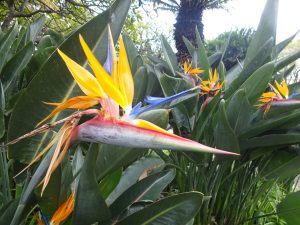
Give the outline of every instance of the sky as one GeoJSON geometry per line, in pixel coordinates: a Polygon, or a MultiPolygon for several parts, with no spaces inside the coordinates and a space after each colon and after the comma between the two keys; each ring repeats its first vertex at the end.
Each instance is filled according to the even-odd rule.
{"type": "MultiPolygon", "coordinates": [[[[222,32],[233,30],[237,28],[247,28],[249,27],[256,28],[259,22],[260,17],[264,7],[266,0],[233,0],[225,5],[228,10],[217,9],[219,10],[206,10],[203,15],[204,33],[206,39],[212,39],[222,32]]],[[[281,41],[295,33],[300,27],[300,0],[279,0],[278,28],[277,31],[277,41],[281,41]]],[[[160,12],[155,18],[157,24],[164,28],[164,30],[168,32],[172,27],[175,22],[175,16],[169,12],[160,12]]],[[[300,35],[296,38],[299,39],[300,35]]]]}

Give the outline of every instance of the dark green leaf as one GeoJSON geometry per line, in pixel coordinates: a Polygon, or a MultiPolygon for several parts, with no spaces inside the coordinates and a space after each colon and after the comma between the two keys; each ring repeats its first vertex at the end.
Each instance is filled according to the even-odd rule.
{"type": "Polygon", "coordinates": [[[120,196],[114,201],[110,207],[111,213],[115,216],[121,213],[125,209],[132,204],[139,201],[144,200],[150,200],[155,201],[166,186],[174,179],[175,175],[175,170],[168,170],[157,173],[153,174],[141,180],[129,188],[120,196]]]}
{"type": "Polygon", "coordinates": [[[265,90],[268,85],[269,81],[270,81],[273,74],[274,68],[274,64],[275,63],[271,62],[264,65],[257,70],[244,82],[240,88],[240,89],[244,89],[247,97],[250,103],[250,104],[254,104],[261,95],[265,90]]]}
{"type": "Polygon", "coordinates": [[[240,152],[240,148],[238,140],[236,135],[234,131],[230,125],[228,120],[225,108],[225,102],[226,101],[222,100],[219,105],[219,110],[217,115],[218,120],[217,125],[214,131],[215,142],[217,148],[225,150],[232,152],[238,153],[240,152]]]}
{"type": "Polygon", "coordinates": [[[18,33],[18,26],[17,21],[14,26],[9,30],[1,40],[0,45],[0,71],[1,71],[7,60],[9,55],[10,50],[9,52],[11,46],[15,40],[15,38],[18,33]]]}
{"type": "Polygon", "coordinates": [[[146,157],[148,158],[143,158],[137,161],[128,167],[124,172],[119,183],[112,193],[109,196],[106,201],[109,206],[130,187],[136,183],[140,178],[142,176],[148,176],[146,175],[156,169],[162,168],[164,165],[164,161],[157,157],[146,157]]]}
{"type": "Polygon", "coordinates": [[[110,174],[109,174],[102,179],[99,185],[100,190],[102,195],[105,200],[115,188],[118,184],[121,178],[122,174],[122,168],[121,168],[114,171],[110,174]]]}
{"type": "Polygon", "coordinates": [[[115,224],[120,225],[130,225],[134,224],[153,225],[160,225],[165,224],[180,225],[188,223],[196,214],[200,208],[202,202],[203,194],[196,192],[191,192],[189,193],[184,193],[165,198],[152,204],[137,212],[136,212],[115,224]]]}
{"type": "MultiPolygon", "coordinates": [[[[252,40],[247,51],[247,52],[244,65],[246,68],[257,56],[257,50],[261,48],[271,37],[272,39],[272,46],[274,46],[276,39],[277,24],[278,6],[278,0],[268,0],[266,4],[259,23],[258,27],[252,40]]],[[[261,60],[260,58],[257,60],[261,60]]]]}
{"type": "Polygon", "coordinates": [[[126,148],[118,146],[102,144],[100,146],[100,151],[98,155],[96,166],[96,173],[98,180],[99,180],[106,176],[106,175],[123,166],[131,163],[143,154],[145,152],[140,149],[138,149],[126,148]]]}
{"type": "Polygon", "coordinates": [[[240,137],[242,138],[246,138],[253,137],[262,133],[266,131],[271,130],[277,127],[279,127],[291,121],[292,122],[298,118],[300,117],[300,111],[298,110],[291,113],[290,112],[288,113],[282,114],[276,117],[262,120],[260,120],[254,124],[250,126],[242,132],[240,133],[240,137]]]}
{"type": "Polygon", "coordinates": [[[257,148],[261,147],[284,146],[288,145],[299,144],[300,142],[300,134],[298,133],[289,133],[287,134],[274,134],[266,135],[249,139],[247,140],[241,141],[240,145],[243,150],[246,149],[257,148]]]}
{"type": "Polygon", "coordinates": [[[297,51],[282,58],[276,62],[275,66],[275,70],[276,72],[282,69],[299,58],[300,58],[300,50],[297,51]]]}
{"type": "Polygon", "coordinates": [[[272,57],[274,60],[277,56],[278,58],[279,52],[280,54],[282,50],[290,44],[297,35],[298,34],[300,30],[297,31],[297,32],[290,37],[279,43],[275,46],[273,50],[272,57]]]}
{"type": "Polygon", "coordinates": [[[31,58],[34,51],[34,46],[32,42],[30,42],[7,62],[2,71],[2,80],[5,92],[13,82],[17,80],[18,77],[22,71],[27,65],[31,58]]]}
{"type": "Polygon", "coordinates": [[[55,146],[50,149],[50,150],[45,157],[41,162],[34,173],[30,180],[28,184],[23,190],[18,207],[10,224],[11,225],[19,225],[20,223],[21,217],[28,202],[33,193],[33,191],[36,187],[42,180],[50,164],[51,159],[55,148],[55,146]]]}
{"type": "Polygon", "coordinates": [[[193,131],[192,136],[194,140],[199,140],[202,135],[204,130],[205,130],[207,123],[213,118],[209,115],[213,115],[214,112],[217,108],[218,104],[220,100],[220,92],[219,94],[210,99],[205,107],[202,107],[198,118],[196,121],[193,131]]]}
{"type": "Polygon", "coordinates": [[[282,202],[278,204],[277,208],[277,212],[280,218],[284,219],[287,223],[287,225],[293,225],[300,224],[300,203],[299,205],[300,199],[300,191],[297,192],[288,194],[285,199],[282,200],[282,202]]]}
{"type": "Polygon", "coordinates": [[[273,45],[273,38],[269,38],[263,45],[256,49],[255,53],[256,53],[255,57],[252,60],[247,66],[243,65],[243,69],[242,70],[238,75],[236,73],[232,73],[231,76],[227,75],[226,77],[225,86],[226,87],[225,92],[225,98],[229,98],[236,90],[240,88],[240,87],[249,77],[251,75],[258,69],[263,66],[266,61],[270,57],[273,45]],[[237,77],[234,80],[233,77],[237,77]]]}
{"type": "Polygon", "coordinates": [[[177,71],[178,71],[177,59],[175,54],[165,38],[162,36],[161,38],[162,48],[164,55],[165,60],[166,60],[170,70],[171,71],[173,76],[175,76],[176,72],[177,71]]]}
{"type": "Polygon", "coordinates": [[[200,66],[204,71],[201,76],[203,80],[208,80],[209,76],[210,68],[211,70],[210,65],[206,52],[205,48],[202,41],[199,33],[196,26],[195,34],[196,32],[196,39],[198,54],[198,59],[200,66]]]}
{"type": "Polygon", "coordinates": [[[76,192],[74,212],[73,211],[72,224],[75,225],[81,225],[92,224],[96,222],[104,221],[110,217],[110,213],[105,201],[99,192],[98,185],[95,173],[95,166],[98,153],[98,148],[94,147],[97,145],[91,145],[82,168],[79,181],[78,187],[76,192]]]}
{"type": "Polygon", "coordinates": [[[0,224],[10,224],[11,221],[13,217],[15,212],[18,205],[19,199],[16,199],[12,201],[3,206],[0,211],[0,224]]]}
{"type": "Polygon", "coordinates": [[[153,110],[147,111],[138,116],[139,119],[142,119],[150,122],[153,123],[158,126],[164,129],[166,129],[169,121],[169,110],[163,109],[155,109],[157,110],[153,110]]]}
{"type": "Polygon", "coordinates": [[[230,125],[234,131],[236,135],[239,135],[248,125],[249,124],[252,110],[252,107],[249,102],[247,96],[246,98],[246,93],[244,89],[239,89],[233,96],[230,100],[229,105],[228,103],[227,110],[228,120],[230,125]]]}

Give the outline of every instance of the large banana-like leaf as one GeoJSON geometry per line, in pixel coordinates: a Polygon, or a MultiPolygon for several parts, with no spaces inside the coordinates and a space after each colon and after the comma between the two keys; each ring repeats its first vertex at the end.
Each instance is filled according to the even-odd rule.
{"type": "Polygon", "coordinates": [[[240,148],[239,144],[238,139],[233,129],[230,125],[227,114],[225,108],[225,101],[223,100],[222,99],[219,105],[219,109],[217,117],[218,122],[214,132],[215,141],[217,148],[221,148],[227,150],[229,150],[233,152],[238,153],[240,152],[240,148]]]}
{"type": "Polygon", "coordinates": [[[109,205],[111,204],[118,198],[129,188],[138,181],[139,178],[148,171],[154,170],[156,168],[162,167],[165,165],[163,160],[157,157],[147,157],[137,161],[128,167],[124,172],[118,185],[117,186],[107,199],[106,201],[109,205]]]}
{"type": "Polygon", "coordinates": [[[142,200],[155,201],[159,196],[165,187],[174,179],[175,175],[175,170],[166,170],[149,176],[143,179],[132,186],[125,191],[121,196],[116,199],[110,207],[113,216],[115,217],[120,214],[128,207],[134,203],[142,200]]]}
{"type": "Polygon", "coordinates": [[[247,52],[244,65],[246,68],[250,62],[255,58],[256,58],[257,51],[268,39],[273,38],[273,44],[274,46],[276,39],[275,41],[276,36],[277,24],[278,6],[279,2],[278,0],[268,0],[266,4],[262,15],[256,32],[253,38],[247,51],[247,52]]]}
{"type": "Polygon", "coordinates": [[[191,192],[187,193],[184,193],[165,198],[152,204],[137,212],[132,214],[119,222],[115,223],[118,225],[133,225],[131,224],[156,225],[165,224],[180,225],[188,223],[196,214],[200,208],[203,198],[203,194],[196,192],[191,192]]]}
{"type": "MultiPolygon", "coordinates": [[[[18,101],[12,114],[8,134],[8,139],[11,140],[32,130],[36,124],[44,118],[53,108],[44,104],[43,101],[52,102],[61,102],[76,94],[79,90],[76,85],[75,81],[69,73],[67,68],[56,51],[44,65],[38,74],[32,81],[23,95],[18,101]]],[[[121,1],[116,1],[112,8],[99,15],[84,25],[71,35],[66,41],[61,44],[60,49],[80,64],[87,66],[87,61],[85,56],[79,45],[78,35],[81,34],[93,50],[96,56],[103,62],[106,56],[107,36],[107,24],[110,24],[115,41],[119,35],[130,5],[131,0],[123,0],[121,1]]],[[[37,136],[28,140],[23,141],[9,148],[9,157],[27,163],[42,149],[47,140],[47,132],[45,134],[37,136]]],[[[62,113],[52,118],[51,122],[67,114],[62,113]]]]}
{"type": "Polygon", "coordinates": [[[277,212],[280,218],[283,218],[287,223],[287,225],[295,225],[300,223],[300,207],[299,203],[300,199],[300,191],[298,191],[287,195],[285,199],[277,206],[277,212]]]}
{"type": "Polygon", "coordinates": [[[85,159],[79,180],[78,187],[76,192],[75,205],[73,216],[73,225],[80,225],[91,224],[102,221],[106,220],[110,217],[110,213],[106,204],[104,200],[99,191],[98,185],[95,172],[96,161],[98,152],[98,150],[96,146],[92,144],[85,159]]]}

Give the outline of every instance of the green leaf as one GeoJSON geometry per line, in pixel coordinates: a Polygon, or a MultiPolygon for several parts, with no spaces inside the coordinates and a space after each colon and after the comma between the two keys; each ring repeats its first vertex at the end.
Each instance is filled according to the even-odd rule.
{"type": "Polygon", "coordinates": [[[283,219],[287,222],[287,225],[293,225],[300,224],[300,203],[299,205],[300,199],[300,191],[297,192],[288,194],[285,199],[284,199],[278,204],[277,209],[278,216],[283,219]]]}
{"type": "Polygon", "coordinates": [[[145,151],[141,151],[141,149],[124,148],[124,147],[117,146],[111,145],[101,144],[100,147],[100,151],[98,155],[96,166],[96,174],[99,181],[101,179],[110,173],[123,166],[131,163],[139,157],[144,154],[145,151]]]}
{"type": "Polygon", "coordinates": [[[225,101],[223,100],[222,99],[219,105],[219,110],[217,116],[218,120],[216,128],[214,130],[215,143],[217,148],[229,151],[231,152],[240,153],[240,148],[239,143],[237,137],[228,120],[225,108],[225,101]]]}
{"type": "Polygon", "coordinates": [[[4,136],[5,132],[5,119],[3,110],[0,108],[0,139],[4,136]]]}
{"type": "Polygon", "coordinates": [[[282,69],[299,58],[300,58],[300,50],[297,51],[282,58],[276,62],[275,66],[275,70],[276,72],[282,69]]]}
{"type": "Polygon", "coordinates": [[[110,213],[105,201],[99,192],[98,185],[95,172],[95,168],[98,151],[96,145],[91,144],[82,169],[80,176],[78,187],[76,192],[74,212],[73,211],[72,224],[75,225],[82,225],[91,224],[102,221],[106,220],[110,217],[110,213]]]}
{"type": "Polygon", "coordinates": [[[287,151],[278,150],[273,155],[270,162],[264,170],[264,176],[268,179],[276,179],[281,178],[279,179],[293,178],[299,174],[300,170],[299,163],[300,165],[300,156],[298,156],[294,153],[286,152],[287,151]]]}
{"type": "Polygon", "coordinates": [[[275,46],[273,50],[272,57],[274,59],[281,53],[284,48],[288,46],[288,44],[292,42],[295,37],[296,37],[300,30],[297,31],[297,32],[290,37],[283,41],[279,43],[275,46]]]}
{"type": "Polygon", "coordinates": [[[112,215],[116,216],[129,206],[134,203],[143,200],[150,200],[155,201],[166,186],[174,179],[175,175],[175,170],[167,170],[165,171],[159,172],[151,175],[141,180],[129,188],[120,196],[113,202],[110,208],[112,215]]]}
{"type": "Polygon", "coordinates": [[[122,174],[122,168],[119,169],[117,169],[110,174],[109,174],[102,179],[99,185],[100,190],[102,195],[105,200],[115,188],[118,184],[121,178],[122,174]]]}
{"type": "Polygon", "coordinates": [[[236,135],[238,135],[249,125],[252,109],[252,107],[249,102],[244,89],[239,89],[233,96],[230,100],[229,105],[228,103],[227,110],[228,120],[230,125],[234,131],[236,135]]]}
{"type": "Polygon", "coordinates": [[[175,54],[165,38],[162,35],[161,37],[162,48],[164,56],[164,57],[167,62],[169,68],[172,73],[173,77],[174,76],[176,75],[176,71],[178,71],[177,59],[175,54]]]}
{"type": "Polygon", "coordinates": [[[124,219],[115,224],[118,225],[130,225],[135,224],[148,225],[158,225],[165,224],[180,225],[188,223],[196,214],[199,210],[202,204],[203,194],[196,192],[190,192],[188,193],[184,193],[165,198],[152,204],[137,212],[132,214],[124,219]]]}
{"type": "Polygon", "coordinates": [[[161,169],[164,165],[164,161],[161,159],[157,157],[146,157],[148,158],[143,158],[135,162],[126,169],[123,174],[119,183],[112,193],[109,196],[106,201],[108,205],[110,205],[119,197],[123,194],[126,190],[137,182],[141,176],[145,176],[148,173],[156,169],[161,169]]]}
{"type": "Polygon", "coordinates": [[[35,42],[38,34],[42,29],[44,24],[46,20],[46,16],[44,15],[43,15],[37,19],[37,20],[30,24],[29,29],[30,37],[30,41],[35,42]]]}
{"type": "Polygon", "coordinates": [[[231,73],[231,76],[227,75],[225,81],[225,88],[226,86],[225,93],[225,98],[229,98],[236,90],[240,88],[240,87],[249,77],[251,75],[258,69],[263,66],[269,57],[270,57],[273,45],[273,38],[270,38],[261,46],[256,50],[256,54],[252,61],[251,61],[246,67],[244,63],[244,66],[241,72],[237,75],[235,73],[231,73]],[[232,78],[236,76],[235,80],[232,78]]]}
{"type": "Polygon", "coordinates": [[[3,206],[2,207],[0,211],[0,224],[10,224],[11,221],[13,217],[15,212],[18,205],[19,199],[15,199],[3,206]]]}
{"type": "Polygon", "coordinates": [[[257,50],[260,49],[271,37],[273,40],[273,46],[274,46],[276,39],[277,22],[278,8],[278,0],[268,0],[266,4],[259,23],[258,27],[252,40],[250,44],[246,54],[244,66],[247,67],[253,59],[255,59],[257,54],[257,50]]]}
{"type": "Polygon", "coordinates": [[[220,100],[220,97],[221,93],[219,93],[219,94],[215,96],[209,101],[205,107],[202,107],[198,118],[195,124],[192,134],[193,140],[195,140],[199,141],[208,123],[213,117],[209,115],[213,115],[217,107],[220,100]]]}
{"type": "Polygon", "coordinates": [[[274,65],[275,66],[273,62],[271,62],[264,65],[254,72],[243,84],[240,88],[240,89],[244,89],[250,104],[254,104],[261,95],[265,90],[268,85],[268,84],[272,77],[274,69],[274,65]]]}
{"type": "Polygon", "coordinates": [[[17,209],[11,222],[10,225],[19,225],[20,223],[21,218],[27,204],[31,197],[32,197],[33,191],[36,187],[42,180],[50,164],[51,159],[54,151],[55,147],[56,146],[52,147],[36,169],[27,186],[23,189],[17,209]]]}
{"type": "Polygon", "coordinates": [[[2,71],[2,80],[5,92],[9,88],[11,84],[16,81],[18,77],[24,68],[26,67],[30,60],[34,51],[34,46],[32,42],[30,42],[7,62],[2,71]]]}
{"type": "Polygon", "coordinates": [[[138,68],[138,69],[135,74],[134,79],[134,100],[133,104],[135,105],[140,102],[143,101],[146,95],[146,92],[148,84],[148,80],[149,76],[146,68],[142,66],[143,67],[138,68]]]}
{"type": "Polygon", "coordinates": [[[276,117],[262,120],[260,120],[254,124],[250,126],[242,132],[240,134],[240,138],[246,138],[253,137],[262,133],[273,129],[294,121],[298,118],[300,118],[300,111],[298,110],[293,112],[293,111],[288,113],[282,114],[276,117]]]}
{"type": "Polygon", "coordinates": [[[243,150],[247,149],[263,147],[282,146],[297,144],[299,144],[300,142],[300,134],[298,133],[290,133],[286,134],[274,134],[266,135],[249,139],[247,140],[241,141],[240,145],[243,150]]]}
{"type": "MultiPolygon", "coordinates": [[[[170,96],[178,93],[185,90],[192,88],[192,85],[187,81],[183,79],[179,78],[172,77],[165,74],[160,71],[159,68],[156,68],[156,74],[164,94],[164,96],[170,96]]],[[[189,119],[188,118],[192,116],[196,105],[197,97],[195,97],[180,104],[173,110],[175,119],[179,127],[182,124],[187,127],[191,126],[185,122],[189,119]]]]}
{"type": "Polygon", "coordinates": [[[1,40],[0,45],[0,71],[1,71],[7,60],[9,56],[10,48],[14,41],[15,41],[15,37],[17,36],[18,32],[18,26],[17,21],[14,26],[9,30],[1,40]]]}
{"type": "Polygon", "coordinates": [[[0,81],[0,108],[3,112],[5,109],[6,104],[5,101],[5,95],[3,86],[1,80],[0,81]]]}
{"type": "Polygon", "coordinates": [[[200,64],[200,66],[204,71],[201,76],[203,80],[207,80],[209,79],[210,65],[206,52],[205,48],[202,41],[199,33],[196,26],[195,34],[196,32],[196,40],[198,51],[198,60],[200,64]]]}
{"type": "Polygon", "coordinates": [[[185,45],[186,46],[188,51],[191,56],[195,55],[194,54],[197,50],[193,45],[187,38],[183,36],[182,39],[183,37],[183,41],[185,45]]]}
{"type": "Polygon", "coordinates": [[[142,119],[150,122],[153,123],[158,126],[164,129],[166,129],[168,125],[169,121],[169,110],[163,109],[155,109],[157,110],[153,110],[147,111],[138,116],[139,119],[142,119]]]}
{"type": "MultiPolygon", "coordinates": [[[[28,86],[25,92],[19,99],[12,114],[8,134],[8,139],[11,140],[28,132],[34,129],[34,126],[53,110],[53,107],[45,105],[42,101],[53,102],[61,102],[75,95],[81,94],[79,89],[60,56],[55,52],[43,66],[39,72],[28,86]]],[[[97,16],[74,32],[59,48],[65,53],[81,65],[87,66],[87,60],[79,45],[78,35],[81,34],[101,62],[105,60],[107,45],[107,24],[110,23],[114,39],[118,37],[125,19],[131,0],[123,0],[115,2],[111,9],[97,16]]],[[[9,148],[9,157],[27,163],[42,149],[48,141],[47,137],[48,133],[36,136],[24,141],[17,143],[9,148]]],[[[50,123],[65,116],[71,112],[63,112],[52,118],[50,123]]]]}

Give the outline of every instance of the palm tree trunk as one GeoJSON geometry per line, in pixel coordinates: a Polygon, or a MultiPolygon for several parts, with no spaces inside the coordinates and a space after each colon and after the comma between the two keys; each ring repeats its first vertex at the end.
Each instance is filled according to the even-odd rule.
{"type": "Polygon", "coordinates": [[[196,3],[192,1],[181,0],[180,5],[176,19],[174,35],[175,42],[177,50],[177,59],[180,64],[187,60],[191,58],[185,45],[182,38],[183,36],[192,42],[191,43],[195,45],[195,28],[197,28],[200,34],[201,39],[204,40],[203,30],[204,26],[202,22],[203,10],[205,9],[201,5],[196,3]]]}

